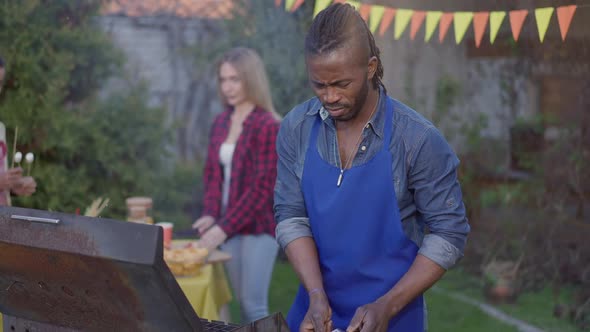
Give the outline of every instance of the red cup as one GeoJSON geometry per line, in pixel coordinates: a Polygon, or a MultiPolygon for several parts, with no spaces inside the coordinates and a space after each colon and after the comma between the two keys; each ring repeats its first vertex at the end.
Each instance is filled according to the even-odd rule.
{"type": "Polygon", "coordinates": [[[162,227],[163,231],[163,239],[164,245],[165,247],[169,247],[171,245],[172,239],[173,227],[173,223],[165,222],[158,222],[160,223],[156,223],[156,225],[162,227]]]}

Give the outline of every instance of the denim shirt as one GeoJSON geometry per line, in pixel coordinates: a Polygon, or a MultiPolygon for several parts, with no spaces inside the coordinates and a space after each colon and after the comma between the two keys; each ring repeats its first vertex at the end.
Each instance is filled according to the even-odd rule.
{"type": "MultiPolygon", "coordinates": [[[[393,122],[385,124],[386,100],[389,96],[381,89],[377,111],[363,130],[361,143],[352,164],[361,165],[370,160],[382,148],[385,125],[393,126],[391,142],[387,142],[393,158],[392,175],[404,232],[420,248],[418,252],[447,270],[462,257],[467,235],[470,229],[465,213],[461,190],[457,177],[458,158],[439,131],[426,118],[393,98],[393,122]]],[[[275,218],[277,222],[276,238],[283,249],[292,241],[301,237],[313,237],[305,206],[301,184],[303,171],[312,125],[319,115],[323,121],[318,134],[317,148],[322,158],[336,167],[340,167],[340,161],[335,123],[316,97],[295,107],[282,121],[277,140],[278,163],[274,199],[275,218]]]]}

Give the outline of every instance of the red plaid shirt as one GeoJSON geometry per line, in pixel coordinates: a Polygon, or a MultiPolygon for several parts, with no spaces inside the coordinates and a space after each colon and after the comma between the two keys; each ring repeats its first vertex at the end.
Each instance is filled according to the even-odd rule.
{"type": "Polygon", "coordinates": [[[220,147],[227,137],[231,122],[229,118],[234,109],[228,109],[216,117],[211,130],[206,163],[203,176],[205,188],[203,215],[209,215],[215,218],[217,223],[229,237],[235,234],[254,234],[267,233],[274,236],[275,222],[273,212],[273,194],[276,177],[276,169],[277,157],[275,143],[279,125],[273,114],[257,107],[244,121],[242,132],[236,144],[232,160],[229,195],[227,209],[222,217],[221,212],[223,171],[219,158],[220,147]]]}

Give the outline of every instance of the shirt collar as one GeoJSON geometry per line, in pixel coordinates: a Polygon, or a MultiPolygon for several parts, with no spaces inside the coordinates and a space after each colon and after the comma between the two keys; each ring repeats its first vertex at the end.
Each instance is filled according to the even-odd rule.
{"type": "Polygon", "coordinates": [[[388,97],[381,86],[379,88],[379,98],[377,106],[375,113],[369,121],[368,124],[373,131],[379,138],[383,138],[384,131],[386,118],[386,104],[387,106],[386,99],[388,97]]]}
{"type": "MultiPolygon", "coordinates": [[[[251,115],[253,115],[257,113],[265,111],[260,107],[256,105],[251,113],[244,119],[243,126],[245,125],[249,125],[250,122],[255,121],[255,117],[251,115]]],[[[226,122],[229,122],[231,115],[235,110],[233,106],[227,106],[226,110],[226,114],[225,116],[226,122]]]]}
{"type": "MultiPolygon", "coordinates": [[[[378,137],[382,138],[384,130],[385,122],[385,118],[386,98],[388,98],[382,87],[379,87],[379,99],[377,109],[372,117],[368,123],[369,126],[378,137]]],[[[316,97],[316,103],[314,103],[310,109],[306,114],[309,115],[315,115],[317,114],[321,117],[322,121],[333,124],[333,122],[328,112],[322,105],[316,97]]]]}

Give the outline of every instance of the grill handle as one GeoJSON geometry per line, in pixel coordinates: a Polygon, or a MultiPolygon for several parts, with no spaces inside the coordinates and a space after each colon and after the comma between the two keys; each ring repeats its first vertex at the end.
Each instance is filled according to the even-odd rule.
{"type": "Polygon", "coordinates": [[[28,221],[33,222],[56,225],[60,223],[60,220],[58,219],[45,218],[28,216],[15,215],[11,215],[11,219],[18,220],[28,221]]]}

